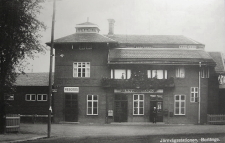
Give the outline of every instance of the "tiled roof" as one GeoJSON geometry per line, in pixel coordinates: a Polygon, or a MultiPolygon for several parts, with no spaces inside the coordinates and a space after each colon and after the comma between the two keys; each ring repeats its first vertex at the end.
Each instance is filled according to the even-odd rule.
{"type": "Polygon", "coordinates": [[[159,48],[161,49],[153,48],[117,48],[115,49],[111,49],[109,53],[109,63],[128,63],[126,64],[133,63],[166,63],[164,64],[173,63],[173,64],[182,63],[196,64],[199,62],[204,62],[212,64],[216,64],[208,53],[202,50],[187,50],[183,49],[167,48],[159,48]]]}
{"type": "Polygon", "coordinates": [[[119,35],[115,34],[117,35],[105,35],[108,37],[120,43],[125,43],[136,44],[140,43],[138,44],[202,44],[189,38],[185,37],[181,35],[119,35]]]}
{"type": "MultiPolygon", "coordinates": [[[[41,72],[43,73],[30,73],[22,74],[18,75],[18,76],[14,85],[19,86],[48,86],[49,84],[49,73],[45,72],[41,72]]],[[[53,78],[52,78],[53,80],[55,79],[53,78]]]]}
{"type": "Polygon", "coordinates": [[[213,59],[216,63],[215,71],[218,73],[225,73],[224,60],[222,54],[223,53],[217,52],[208,52],[213,59]]]}
{"type": "MultiPolygon", "coordinates": [[[[110,42],[108,43],[113,42],[117,42],[107,37],[97,33],[76,33],[65,37],[64,37],[57,39],[56,39],[54,43],[56,44],[65,43],[85,43],[83,42],[88,43],[95,43],[110,42]]],[[[50,45],[50,43],[46,43],[49,45],[50,45]]]]}

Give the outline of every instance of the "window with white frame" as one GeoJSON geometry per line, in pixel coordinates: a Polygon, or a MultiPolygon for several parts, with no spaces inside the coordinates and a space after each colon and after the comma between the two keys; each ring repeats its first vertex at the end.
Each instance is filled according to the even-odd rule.
{"type": "Polygon", "coordinates": [[[98,95],[87,95],[87,115],[98,115],[98,95]]]}
{"type": "Polygon", "coordinates": [[[131,76],[131,70],[129,69],[111,69],[111,78],[114,79],[129,79],[131,76]]]}
{"type": "Polygon", "coordinates": [[[186,111],[185,107],[186,109],[185,105],[186,107],[185,102],[186,102],[185,97],[186,99],[185,95],[175,95],[174,98],[175,98],[174,107],[174,115],[185,115],[185,109],[186,111]]]}
{"type": "Polygon", "coordinates": [[[90,62],[74,62],[73,65],[73,77],[90,77],[90,62]]]}
{"type": "Polygon", "coordinates": [[[47,101],[47,94],[37,94],[37,101],[47,101]]]}
{"type": "Polygon", "coordinates": [[[148,78],[152,78],[163,79],[167,79],[167,70],[147,70],[147,74],[148,78]]]}
{"type": "Polygon", "coordinates": [[[4,94],[4,100],[14,100],[14,94],[4,94]]]}
{"type": "Polygon", "coordinates": [[[190,102],[198,102],[198,87],[191,87],[191,93],[190,98],[190,102]]]}
{"type": "Polygon", "coordinates": [[[25,96],[25,100],[28,101],[36,101],[36,94],[26,94],[25,96]]]}
{"type": "Polygon", "coordinates": [[[133,97],[133,115],[144,115],[144,94],[134,94],[133,97]]]}
{"type": "Polygon", "coordinates": [[[207,67],[202,67],[201,70],[201,78],[209,78],[209,68],[207,67]]]}
{"type": "Polygon", "coordinates": [[[176,70],[176,77],[179,78],[185,78],[185,68],[183,67],[177,67],[176,70]]]}

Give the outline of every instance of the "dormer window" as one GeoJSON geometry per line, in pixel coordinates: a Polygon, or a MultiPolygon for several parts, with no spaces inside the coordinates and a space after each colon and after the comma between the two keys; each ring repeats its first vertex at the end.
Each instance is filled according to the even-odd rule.
{"type": "Polygon", "coordinates": [[[182,49],[196,49],[197,48],[196,45],[179,45],[179,48],[182,49]]]}

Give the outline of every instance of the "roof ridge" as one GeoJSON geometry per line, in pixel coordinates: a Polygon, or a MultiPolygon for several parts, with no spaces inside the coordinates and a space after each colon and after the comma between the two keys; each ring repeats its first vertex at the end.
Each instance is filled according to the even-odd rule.
{"type": "Polygon", "coordinates": [[[98,25],[93,23],[86,21],[88,22],[79,23],[81,24],[75,24],[78,25],[86,25],[84,24],[89,25],[98,25]]]}

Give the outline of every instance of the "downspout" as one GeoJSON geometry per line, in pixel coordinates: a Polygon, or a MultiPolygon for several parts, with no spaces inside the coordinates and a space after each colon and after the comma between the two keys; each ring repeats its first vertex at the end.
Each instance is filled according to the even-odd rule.
{"type": "Polygon", "coordinates": [[[201,62],[199,62],[199,91],[198,89],[199,93],[199,101],[198,114],[198,124],[200,124],[200,118],[201,108],[200,110],[201,104],[201,95],[200,97],[201,93],[200,95],[201,87],[201,62]]]}
{"type": "MultiPolygon", "coordinates": [[[[106,100],[106,116],[105,123],[108,124],[108,90],[106,90],[106,98],[105,96],[106,100]]],[[[108,52],[107,59],[108,57],[107,61],[108,61],[107,63],[109,63],[109,53],[110,52],[109,43],[107,43],[108,52]]],[[[109,67],[109,66],[108,65],[108,67],[109,67]]]]}

